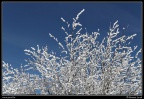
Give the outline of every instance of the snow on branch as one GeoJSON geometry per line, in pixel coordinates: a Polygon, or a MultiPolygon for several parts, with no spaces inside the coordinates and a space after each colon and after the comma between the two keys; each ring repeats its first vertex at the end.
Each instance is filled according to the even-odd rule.
{"type": "Polygon", "coordinates": [[[137,50],[135,49],[139,46],[134,46],[134,50],[137,50]]]}
{"type": "Polygon", "coordinates": [[[84,9],[79,13],[77,14],[76,18],[77,19],[73,18],[72,29],[75,30],[77,26],[81,26],[83,25],[78,22],[76,22],[79,18],[79,16],[83,13],[85,9],[84,9]]]}
{"type": "Polygon", "coordinates": [[[72,29],[73,28],[74,31],[77,26],[82,26],[79,22],[77,23],[73,22],[72,27],[73,25],[72,29]]]}
{"type": "Polygon", "coordinates": [[[64,49],[63,45],[59,42],[58,44],[64,49]]]}
{"type": "Polygon", "coordinates": [[[61,20],[66,23],[68,28],[69,28],[70,24],[67,22],[61,17],[61,20]]]}
{"type": "Polygon", "coordinates": [[[58,42],[58,43],[60,46],[60,48],[61,46],[63,50],[64,49],[63,45],[59,42],[57,41],[59,40],[53,36],[53,35],[49,33],[50,37],[51,37],[57,42],[58,42]]]}
{"type": "Polygon", "coordinates": [[[49,33],[50,37],[52,37],[57,43],[58,41],[58,39],[54,37],[51,33],[49,33]]]}
{"type": "Polygon", "coordinates": [[[134,34],[130,36],[125,40],[134,39],[132,38],[138,34],[134,34]]]}
{"type": "Polygon", "coordinates": [[[77,15],[76,20],[78,20],[79,16],[86,10],[84,9],[80,11],[77,15]]]}
{"type": "Polygon", "coordinates": [[[61,19],[64,23],[66,21],[61,17],[61,19]]]}
{"type": "Polygon", "coordinates": [[[66,32],[64,27],[61,28],[65,33],[67,35],[69,34],[66,32]]]}
{"type": "Polygon", "coordinates": [[[135,57],[137,58],[139,53],[143,50],[141,49],[136,53],[135,57]]]}
{"type": "Polygon", "coordinates": [[[118,24],[118,20],[113,24],[113,28],[114,28],[118,27],[117,22],[118,24]]]}
{"type": "Polygon", "coordinates": [[[80,32],[82,29],[81,27],[76,33],[76,34],[80,34],[80,32]]]}

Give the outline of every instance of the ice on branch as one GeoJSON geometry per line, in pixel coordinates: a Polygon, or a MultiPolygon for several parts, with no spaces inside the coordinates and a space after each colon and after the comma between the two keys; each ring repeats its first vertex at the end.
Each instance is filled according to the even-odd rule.
{"type": "Polygon", "coordinates": [[[72,37],[72,35],[68,35],[68,39],[70,37],[72,37]]]}
{"type": "Polygon", "coordinates": [[[76,33],[76,34],[80,34],[80,32],[82,29],[81,27],[76,33]]]}
{"type": "Polygon", "coordinates": [[[73,26],[72,29],[73,27],[73,31],[77,26],[82,26],[79,22],[77,23],[73,22],[72,26],[73,26]]]}
{"type": "Polygon", "coordinates": [[[82,11],[78,13],[76,19],[77,21],[79,17],[85,10],[84,8],[83,10],[80,10],[82,11]]]}
{"type": "Polygon", "coordinates": [[[58,44],[64,49],[63,45],[59,42],[58,44]]]}
{"type": "Polygon", "coordinates": [[[77,19],[73,18],[72,28],[74,31],[76,27],[79,26],[83,26],[78,22],[76,22],[81,14],[84,12],[84,8],[80,13],[78,13],[76,18],[77,19]]]}
{"type": "Polygon", "coordinates": [[[65,28],[64,27],[60,28],[65,31],[65,28]]]}
{"type": "Polygon", "coordinates": [[[60,53],[66,53],[67,55],[67,51],[63,51],[60,53]]]}
{"type": "Polygon", "coordinates": [[[136,53],[135,57],[138,58],[138,54],[143,50],[141,49],[136,53]]]}
{"type": "Polygon", "coordinates": [[[134,46],[134,50],[137,50],[135,49],[139,46],[134,46]]]}
{"type": "Polygon", "coordinates": [[[61,17],[61,20],[67,24],[68,26],[69,29],[70,24],[67,22],[61,17]]]}
{"type": "Polygon", "coordinates": [[[117,22],[118,24],[118,20],[113,24],[113,28],[114,28],[118,27],[117,22]]]}
{"type": "Polygon", "coordinates": [[[39,49],[39,45],[37,45],[37,49],[38,47],[37,52],[38,53],[42,52],[41,51],[41,49],[39,49]]]}
{"type": "Polygon", "coordinates": [[[66,21],[61,17],[61,19],[64,23],[66,21]]]}
{"type": "Polygon", "coordinates": [[[134,39],[132,38],[138,34],[134,34],[130,36],[125,40],[134,39]]]}
{"type": "Polygon", "coordinates": [[[65,33],[67,35],[69,34],[66,32],[64,27],[61,28],[65,33]]]}
{"type": "Polygon", "coordinates": [[[52,37],[54,36],[50,33],[49,32],[50,37],[52,37]]]}
{"type": "Polygon", "coordinates": [[[31,47],[33,51],[34,49],[35,51],[35,48],[31,47]]]}
{"type": "Polygon", "coordinates": [[[57,43],[58,41],[58,39],[53,36],[53,35],[49,33],[50,37],[52,37],[57,43]]]}
{"type": "Polygon", "coordinates": [[[75,18],[73,18],[73,21],[76,22],[75,18]]]}

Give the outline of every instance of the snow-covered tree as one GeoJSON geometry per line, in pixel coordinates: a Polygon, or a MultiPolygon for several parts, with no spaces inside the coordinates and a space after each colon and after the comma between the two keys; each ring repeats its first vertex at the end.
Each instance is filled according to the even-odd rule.
{"type": "Polygon", "coordinates": [[[125,35],[119,36],[120,33],[119,30],[118,20],[114,23],[112,27],[110,27],[108,32],[106,36],[100,41],[97,40],[99,34],[100,36],[99,30],[96,32],[88,33],[87,31],[84,33],[81,32],[82,28],[82,24],[78,23],[79,16],[84,12],[84,8],[73,20],[72,24],[70,24],[63,18],[60,19],[67,24],[69,32],[63,27],[61,28],[64,32],[66,36],[65,39],[65,46],[55,37],[50,33],[49,34],[59,45],[62,49],[61,52],[63,55],[58,57],[53,51],[49,53],[48,51],[48,47],[39,48],[39,45],[37,45],[37,48],[31,47],[31,50],[26,49],[24,50],[26,55],[31,56],[31,59],[26,60],[28,64],[23,67],[30,69],[36,70],[41,73],[41,77],[23,72],[18,72],[18,70],[11,67],[11,70],[7,68],[11,66],[3,62],[3,66],[6,70],[3,73],[3,94],[32,94],[36,93],[34,89],[40,89],[40,94],[51,95],[80,95],[78,94],[85,95],[135,95],[142,94],[142,67],[141,59],[138,55],[142,49],[136,52],[137,46],[132,47],[130,46],[131,40],[137,35],[135,34],[128,36],[125,35]],[[136,53],[133,57],[132,53],[136,53]],[[30,74],[33,77],[30,78],[30,74]],[[16,91],[20,89],[22,91],[16,91]]]}
{"type": "Polygon", "coordinates": [[[2,75],[3,79],[2,80],[2,93],[7,95],[16,94],[16,95],[23,94],[36,94],[36,90],[40,88],[41,86],[40,87],[41,82],[40,82],[41,80],[39,76],[38,75],[26,73],[24,69],[23,70],[23,66],[22,65],[20,71],[19,69],[15,69],[10,65],[7,63],[6,64],[3,60],[2,75]]]}

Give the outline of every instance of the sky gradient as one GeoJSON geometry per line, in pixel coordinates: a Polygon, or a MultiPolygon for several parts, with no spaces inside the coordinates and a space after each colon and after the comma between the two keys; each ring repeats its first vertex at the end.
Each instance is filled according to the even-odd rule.
{"type": "Polygon", "coordinates": [[[1,3],[2,7],[2,60],[3,60],[8,63],[12,64],[12,66],[17,67],[21,66],[19,65],[21,64],[25,64],[24,59],[30,58],[24,54],[24,49],[32,49],[29,47],[33,47],[36,48],[36,45],[40,45],[40,47],[48,45],[48,49],[58,53],[61,52],[59,51],[57,42],[52,39],[54,38],[50,38],[49,33],[50,33],[55,36],[58,40],[64,44],[64,40],[65,34],[61,28],[61,26],[66,27],[65,23],[62,22],[60,18],[62,17],[67,21],[70,23],[73,21],[72,18],[75,18],[78,13],[83,9],[85,9],[84,14],[83,12],[81,16],[80,14],[79,22],[83,25],[83,30],[86,26],[88,32],[91,33],[97,31],[99,28],[100,32],[100,35],[98,40],[100,40],[107,35],[108,30],[109,32],[109,27],[110,23],[114,23],[117,19],[119,21],[118,23],[120,26],[120,31],[121,33],[123,27],[127,28],[126,29],[124,33],[126,34],[124,35],[131,35],[135,33],[138,35],[134,38],[134,39],[131,46],[139,45],[137,46],[139,50],[142,46],[142,3],[140,2],[52,2],[3,2],[1,3]]]}

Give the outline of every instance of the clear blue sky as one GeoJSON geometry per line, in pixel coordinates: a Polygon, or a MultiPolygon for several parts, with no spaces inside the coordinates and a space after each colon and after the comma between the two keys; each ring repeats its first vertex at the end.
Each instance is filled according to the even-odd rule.
{"type": "Polygon", "coordinates": [[[45,46],[47,45],[49,49],[59,53],[58,45],[53,39],[49,37],[49,33],[53,34],[54,36],[58,38],[58,40],[64,43],[64,38],[65,34],[64,33],[61,29],[62,26],[66,26],[61,20],[60,18],[62,17],[70,23],[75,16],[83,9],[85,9],[84,13],[81,15],[79,20],[83,27],[84,28],[86,27],[88,32],[90,33],[96,31],[100,28],[100,33],[99,40],[105,36],[106,36],[109,29],[110,22],[113,23],[117,20],[119,20],[120,29],[121,31],[123,27],[127,27],[127,25],[129,25],[128,29],[125,31],[126,35],[130,35],[136,33],[137,35],[132,43],[132,46],[137,45],[138,45],[138,49],[142,47],[142,3],[140,2],[100,2],[64,2],[53,2],[55,3],[47,2],[2,2],[2,60],[11,64],[15,67],[19,67],[21,63],[25,65],[24,60],[25,59],[29,58],[24,54],[24,49],[30,49],[30,47],[35,47],[36,49],[36,45],[40,45],[40,47],[45,46]]]}

